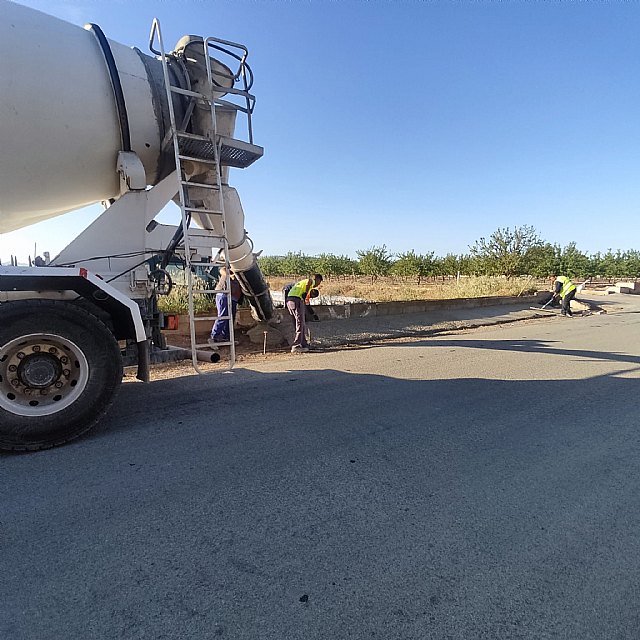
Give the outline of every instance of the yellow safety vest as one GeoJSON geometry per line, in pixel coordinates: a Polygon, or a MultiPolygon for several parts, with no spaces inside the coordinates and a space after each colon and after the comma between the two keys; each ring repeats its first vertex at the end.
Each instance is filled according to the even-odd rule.
{"type": "Polygon", "coordinates": [[[297,282],[293,287],[289,290],[288,297],[296,297],[304,299],[309,291],[313,287],[313,282],[310,278],[306,278],[297,282]]]}
{"type": "Polygon", "coordinates": [[[563,284],[559,294],[562,299],[569,293],[577,288],[575,284],[566,276],[560,276],[555,280],[563,284]]]}

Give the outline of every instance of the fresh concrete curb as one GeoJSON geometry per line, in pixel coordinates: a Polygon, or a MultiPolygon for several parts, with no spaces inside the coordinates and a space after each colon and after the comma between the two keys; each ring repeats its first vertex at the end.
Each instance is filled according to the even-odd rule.
{"type": "Polygon", "coordinates": [[[529,295],[525,296],[505,296],[451,299],[360,303],[349,303],[338,305],[312,305],[320,320],[334,320],[376,317],[427,313],[437,311],[467,309],[518,304],[529,305],[537,303],[539,299],[539,295],[529,295]]]}

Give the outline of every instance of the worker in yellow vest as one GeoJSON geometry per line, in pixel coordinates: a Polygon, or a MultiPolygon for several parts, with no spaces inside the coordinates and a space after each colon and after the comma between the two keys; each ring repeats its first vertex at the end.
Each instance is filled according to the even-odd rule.
{"type": "Polygon", "coordinates": [[[566,276],[555,276],[554,279],[553,300],[561,299],[561,315],[568,317],[572,317],[572,313],[570,303],[575,297],[577,289],[576,285],[566,276]]]}
{"type": "Polygon", "coordinates": [[[289,290],[286,295],[285,305],[290,313],[293,317],[295,325],[295,334],[291,349],[291,353],[301,353],[309,351],[309,346],[306,335],[305,324],[305,307],[309,300],[310,292],[318,287],[323,279],[322,274],[314,274],[313,276],[306,278],[295,283],[289,290]]]}

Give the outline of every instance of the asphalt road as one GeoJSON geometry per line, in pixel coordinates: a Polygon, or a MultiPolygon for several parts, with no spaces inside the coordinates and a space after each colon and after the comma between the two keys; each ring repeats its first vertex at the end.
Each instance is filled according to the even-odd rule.
{"type": "Polygon", "coordinates": [[[285,640],[399,639],[637,639],[640,634],[640,444],[638,403],[640,305],[627,298],[624,311],[570,320],[552,318],[372,347],[283,358],[227,374],[124,385],[116,406],[98,431],[65,447],[41,453],[0,456],[0,637],[4,640],[182,639],[285,640]]]}

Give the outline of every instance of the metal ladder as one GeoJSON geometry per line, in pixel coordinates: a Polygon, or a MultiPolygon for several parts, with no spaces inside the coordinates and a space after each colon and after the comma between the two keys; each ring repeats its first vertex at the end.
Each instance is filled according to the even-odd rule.
{"type": "Polygon", "coordinates": [[[164,48],[159,21],[154,18],[150,36],[150,49],[161,58],[170,119],[170,136],[173,142],[176,170],[179,182],[179,192],[187,284],[191,350],[193,367],[199,373],[205,373],[198,364],[197,351],[204,347],[210,347],[209,343],[197,343],[194,306],[194,294],[226,294],[227,300],[228,316],[199,317],[200,320],[228,320],[230,340],[216,344],[229,347],[229,370],[235,365],[236,355],[230,275],[229,248],[227,238],[224,201],[222,187],[221,162],[226,166],[246,167],[262,155],[262,148],[253,144],[251,122],[251,115],[254,98],[248,93],[244,66],[247,50],[242,45],[214,38],[203,39],[202,46],[211,96],[171,84],[167,56],[164,48]],[[223,92],[239,94],[246,98],[246,108],[231,102],[213,98],[215,91],[221,92],[220,85],[213,79],[209,46],[225,51],[219,45],[236,47],[246,52],[241,58],[233,54],[240,62],[240,68],[234,78],[243,77],[245,81],[245,91],[225,87],[223,92]],[[190,244],[188,231],[192,214],[196,212],[219,217],[222,234],[208,236],[219,241],[218,259],[204,261],[195,259],[190,244]],[[217,135],[216,107],[217,103],[247,113],[249,143],[217,135]],[[224,287],[220,289],[195,289],[193,282],[194,266],[213,266],[224,267],[226,273],[224,287]],[[209,106],[210,122],[213,139],[185,131],[197,101],[205,103],[209,106]],[[185,160],[209,164],[215,169],[215,180],[213,184],[186,180],[182,164],[185,160]],[[193,207],[188,192],[193,188],[218,190],[219,211],[193,207]],[[190,99],[182,126],[178,128],[173,105],[173,94],[180,94],[190,99]],[[159,51],[153,48],[157,36],[159,51]]]}

